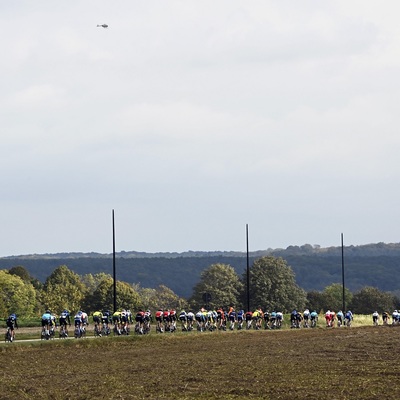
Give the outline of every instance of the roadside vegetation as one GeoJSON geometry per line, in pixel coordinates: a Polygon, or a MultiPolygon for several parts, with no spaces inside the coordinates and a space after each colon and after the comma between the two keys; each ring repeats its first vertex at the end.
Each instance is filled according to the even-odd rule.
{"type": "MultiPolygon", "coordinates": [[[[6,318],[12,313],[16,313],[19,319],[32,318],[39,318],[47,308],[57,315],[66,309],[73,314],[82,309],[90,315],[95,311],[113,310],[113,278],[105,273],[79,275],[64,265],[55,269],[44,283],[38,282],[23,266],[16,266],[8,270],[0,270],[0,318],[6,318]]],[[[183,309],[190,309],[195,312],[203,307],[212,310],[222,306],[226,309],[232,306],[238,310],[247,308],[246,275],[239,276],[230,265],[216,263],[203,270],[189,298],[181,298],[169,288],[161,284],[155,288],[144,288],[138,283],[130,283],[117,280],[116,285],[117,291],[116,302],[117,310],[130,309],[134,315],[139,309],[149,309],[154,312],[159,309],[174,309],[178,312],[183,309]]],[[[260,308],[264,311],[280,311],[287,314],[294,309],[301,312],[306,308],[320,312],[331,310],[337,312],[342,309],[342,285],[337,283],[330,284],[322,291],[306,291],[297,285],[294,272],[284,259],[271,256],[266,256],[255,260],[250,269],[250,311],[260,308]]],[[[372,287],[364,287],[354,293],[345,288],[346,310],[351,309],[356,314],[369,314],[375,311],[391,313],[395,309],[399,309],[399,299],[389,292],[382,292],[372,287]]]]}

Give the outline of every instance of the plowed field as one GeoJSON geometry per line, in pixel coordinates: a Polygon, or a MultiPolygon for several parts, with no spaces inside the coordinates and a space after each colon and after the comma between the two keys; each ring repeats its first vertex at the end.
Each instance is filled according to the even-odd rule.
{"type": "Polygon", "coordinates": [[[269,331],[249,331],[200,333],[196,332],[141,336],[22,343],[2,344],[0,348],[1,369],[0,376],[0,398],[5,399],[130,399],[302,399],[308,398],[325,399],[392,399],[400,397],[400,385],[395,381],[400,373],[400,367],[398,354],[400,327],[373,327],[269,331]]]}

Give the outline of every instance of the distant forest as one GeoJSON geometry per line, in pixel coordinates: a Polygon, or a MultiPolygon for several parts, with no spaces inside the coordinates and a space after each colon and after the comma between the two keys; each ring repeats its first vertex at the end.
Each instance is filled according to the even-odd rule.
{"type": "MultiPolygon", "coordinates": [[[[171,253],[143,253],[133,251],[116,253],[116,270],[117,280],[139,284],[143,287],[154,288],[161,284],[168,287],[181,297],[189,298],[193,288],[199,280],[202,270],[216,263],[230,264],[239,275],[245,272],[247,264],[246,252],[199,252],[171,253]]],[[[353,292],[365,286],[373,286],[382,291],[388,291],[400,295],[400,243],[391,244],[379,243],[359,246],[348,246],[344,248],[345,286],[353,292]]],[[[342,253],[340,247],[323,248],[306,244],[302,246],[290,246],[285,249],[270,249],[263,251],[251,252],[249,256],[250,266],[256,258],[271,255],[285,259],[295,272],[297,284],[307,291],[316,290],[321,291],[331,283],[342,283],[342,253]]],[[[8,269],[19,265],[25,267],[32,276],[43,282],[59,265],[65,265],[79,275],[94,274],[101,272],[112,274],[113,261],[112,254],[86,253],[62,253],[56,254],[17,256],[0,258],[0,269],[8,269]]]]}

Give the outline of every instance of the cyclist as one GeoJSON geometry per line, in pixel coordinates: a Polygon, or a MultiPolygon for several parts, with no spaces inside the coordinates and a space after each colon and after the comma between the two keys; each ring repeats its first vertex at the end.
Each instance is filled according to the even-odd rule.
{"type": "Polygon", "coordinates": [[[74,319],[75,333],[75,337],[79,337],[81,336],[83,332],[83,328],[82,311],[79,311],[75,314],[74,319]]]}
{"type": "Polygon", "coordinates": [[[68,323],[68,326],[71,326],[70,318],[70,314],[68,310],[66,309],[64,309],[60,315],[59,320],[60,330],[64,329],[66,337],[67,335],[68,337],[67,325],[68,323]]]}
{"type": "Polygon", "coordinates": [[[163,317],[164,330],[167,331],[165,332],[170,331],[170,325],[171,321],[170,316],[170,311],[167,309],[166,308],[163,312],[163,317]]]}
{"type": "Polygon", "coordinates": [[[225,313],[222,307],[219,307],[217,310],[217,326],[219,330],[225,330],[226,326],[225,317],[225,313]]]}
{"type": "Polygon", "coordinates": [[[334,325],[336,318],[336,313],[333,311],[331,311],[331,326],[334,327],[334,325]]]}
{"type": "Polygon", "coordinates": [[[162,323],[163,315],[163,311],[160,307],[158,310],[155,315],[156,323],[157,323],[156,327],[156,331],[162,333],[163,331],[162,323]]]}
{"type": "Polygon", "coordinates": [[[270,315],[268,311],[266,311],[263,313],[264,325],[264,329],[269,329],[269,327],[270,315]]]}
{"type": "Polygon", "coordinates": [[[346,324],[349,328],[351,325],[351,323],[353,319],[353,315],[351,311],[350,310],[346,312],[345,317],[345,326],[346,324]]]}
{"type": "Polygon", "coordinates": [[[313,327],[315,327],[317,323],[318,319],[318,314],[315,310],[313,311],[312,311],[310,315],[311,325],[313,327]]]}
{"type": "Polygon", "coordinates": [[[263,314],[261,308],[257,309],[252,313],[252,320],[254,323],[254,329],[258,330],[261,328],[261,324],[263,316],[263,314]]]}
{"type": "Polygon", "coordinates": [[[151,328],[151,323],[153,320],[153,318],[150,310],[148,309],[144,314],[144,322],[143,326],[144,328],[144,333],[149,333],[151,328]]]}
{"type": "Polygon", "coordinates": [[[94,328],[95,334],[98,334],[101,338],[101,324],[103,316],[102,312],[100,311],[95,311],[93,314],[93,318],[94,328]]]}
{"type": "Polygon", "coordinates": [[[237,316],[237,314],[234,308],[232,307],[231,306],[228,312],[228,318],[230,322],[230,327],[229,325],[230,330],[234,330],[236,320],[237,316]]]}
{"type": "Polygon", "coordinates": [[[145,315],[144,311],[140,309],[136,314],[135,321],[136,321],[135,332],[141,334],[143,334],[143,326],[145,315]]]}
{"type": "Polygon", "coordinates": [[[207,313],[209,324],[209,329],[212,330],[216,330],[217,328],[217,323],[218,315],[216,310],[211,310],[207,313]]]}
{"type": "Polygon", "coordinates": [[[376,310],[372,315],[373,323],[373,325],[378,325],[379,321],[379,314],[376,310]]]}
{"type": "Polygon", "coordinates": [[[392,314],[392,325],[394,325],[399,322],[398,321],[399,314],[398,310],[394,310],[392,314]]]}
{"type": "Polygon", "coordinates": [[[331,327],[332,325],[332,313],[329,309],[325,314],[326,325],[327,327],[331,327]]]}
{"type": "Polygon", "coordinates": [[[13,314],[10,314],[6,321],[6,324],[9,329],[11,332],[12,340],[16,339],[15,338],[15,326],[18,330],[17,316],[15,313],[11,313],[13,314]]]}
{"type": "Polygon", "coordinates": [[[128,334],[129,332],[129,316],[126,310],[124,308],[121,313],[121,330],[124,334],[128,334]]]}
{"type": "Polygon", "coordinates": [[[112,321],[114,325],[114,334],[116,334],[120,335],[121,333],[121,325],[120,327],[121,319],[121,311],[118,311],[118,310],[114,312],[112,316],[112,321]]]}
{"type": "Polygon", "coordinates": [[[246,328],[246,329],[250,329],[252,325],[252,319],[253,313],[251,311],[247,311],[245,314],[246,328]]]}
{"type": "Polygon", "coordinates": [[[54,337],[55,335],[55,330],[57,326],[57,317],[56,315],[52,313],[51,315],[50,326],[50,336],[54,337]]]}
{"type": "Polygon", "coordinates": [[[296,319],[296,328],[301,328],[301,323],[303,319],[303,317],[301,313],[299,312],[297,312],[296,319]]]}
{"type": "Polygon", "coordinates": [[[204,329],[205,321],[205,317],[202,310],[204,310],[205,309],[201,309],[195,314],[195,318],[197,323],[197,330],[202,332],[204,329]]]}
{"type": "Polygon", "coordinates": [[[270,329],[275,329],[276,327],[277,313],[274,311],[272,311],[270,317],[270,329]]]}
{"type": "Polygon", "coordinates": [[[340,328],[344,321],[344,315],[342,311],[341,310],[337,313],[336,318],[337,316],[337,326],[340,328]]]}
{"type": "Polygon", "coordinates": [[[126,309],[126,316],[129,324],[132,324],[133,322],[132,312],[128,309],[127,311],[126,309]]]}
{"type": "Polygon", "coordinates": [[[389,313],[385,311],[385,312],[382,313],[383,324],[386,325],[388,324],[389,320],[389,313]]]}
{"type": "Polygon", "coordinates": [[[237,329],[240,330],[243,328],[243,324],[244,318],[245,313],[243,309],[239,310],[237,314],[237,318],[238,324],[237,329]]]}
{"type": "Polygon", "coordinates": [[[172,332],[176,330],[176,323],[177,319],[176,310],[174,309],[170,309],[169,312],[170,327],[170,331],[172,332]]]}
{"type": "Polygon", "coordinates": [[[294,309],[291,313],[290,318],[290,322],[291,328],[296,328],[297,320],[297,311],[295,310],[294,309]]]}
{"type": "Polygon", "coordinates": [[[181,325],[182,331],[187,331],[187,314],[185,310],[184,309],[180,311],[179,318],[181,325]]]}
{"type": "Polygon", "coordinates": [[[195,317],[195,316],[192,310],[190,310],[187,314],[187,321],[188,325],[187,326],[187,330],[189,331],[193,330],[193,325],[195,317]]]}
{"type": "Polygon", "coordinates": [[[50,310],[46,310],[46,312],[42,315],[41,320],[42,330],[42,334],[43,336],[47,336],[50,334],[50,330],[52,318],[52,315],[50,310]]]}
{"type": "Polygon", "coordinates": [[[82,311],[81,318],[82,318],[82,322],[84,327],[87,325],[89,325],[88,316],[88,314],[84,311],[82,311]]]}
{"type": "Polygon", "coordinates": [[[304,325],[305,328],[309,328],[309,323],[310,313],[309,309],[305,309],[303,313],[304,325]]]}
{"type": "Polygon", "coordinates": [[[110,328],[109,326],[111,317],[111,312],[108,310],[106,310],[102,312],[102,316],[101,320],[103,324],[103,329],[105,333],[109,332],[110,328]]]}
{"type": "Polygon", "coordinates": [[[281,328],[283,320],[283,313],[281,311],[277,311],[279,312],[276,312],[276,324],[277,328],[281,328]]]}

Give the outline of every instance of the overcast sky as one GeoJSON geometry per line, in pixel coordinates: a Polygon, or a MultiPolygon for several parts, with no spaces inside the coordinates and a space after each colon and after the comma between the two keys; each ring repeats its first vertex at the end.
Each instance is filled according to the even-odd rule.
{"type": "Polygon", "coordinates": [[[0,148],[1,182],[0,256],[64,252],[112,252],[112,208],[115,212],[116,250],[158,252],[246,250],[245,224],[249,224],[250,251],[299,245],[339,246],[342,231],[346,245],[399,242],[400,200],[400,117],[399,106],[400,82],[400,3],[396,1],[206,1],[134,1],[25,1],[2,1],[0,7],[1,144],[0,148]],[[108,30],[96,26],[107,22],[108,30]]]}

